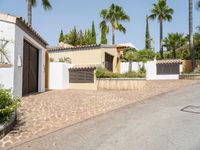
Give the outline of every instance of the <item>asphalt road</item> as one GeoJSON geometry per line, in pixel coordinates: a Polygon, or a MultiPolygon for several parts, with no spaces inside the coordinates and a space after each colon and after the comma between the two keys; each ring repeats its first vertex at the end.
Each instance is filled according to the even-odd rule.
{"type": "Polygon", "coordinates": [[[192,109],[188,111],[195,111],[198,113],[184,112],[180,110],[189,105],[196,106],[200,106],[200,85],[194,85],[182,89],[168,93],[134,104],[125,107],[89,120],[83,122],[70,127],[63,128],[55,132],[14,147],[13,150],[200,150],[200,113],[200,108],[192,109]]]}

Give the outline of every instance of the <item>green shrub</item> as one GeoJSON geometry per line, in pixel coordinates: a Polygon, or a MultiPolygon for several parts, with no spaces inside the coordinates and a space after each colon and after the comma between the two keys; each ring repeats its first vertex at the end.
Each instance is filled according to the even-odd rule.
{"type": "Polygon", "coordinates": [[[120,74],[111,72],[112,71],[108,71],[107,69],[102,68],[98,68],[96,72],[96,77],[99,78],[120,78],[120,74]]]}
{"type": "Polygon", "coordinates": [[[16,110],[19,105],[19,99],[16,99],[12,98],[11,90],[1,89],[0,87],[0,123],[3,123],[8,120],[13,112],[16,111],[16,110]]]}
{"type": "Polygon", "coordinates": [[[143,78],[147,75],[145,73],[139,72],[129,71],[129,72],[122,74],[121,75],[122,78],[143,78]]]}
{"type": "Polygon", "coordinates": [[[108,69],[101,68],[97,69],[96,73],[96,77],[99,78],[144,78],[146,76],[146,72],[145,68],[142,67],[139,72],[130,71],[126,73],[123,74],[115,73],[112,72],[107,70],[108,69]]]}

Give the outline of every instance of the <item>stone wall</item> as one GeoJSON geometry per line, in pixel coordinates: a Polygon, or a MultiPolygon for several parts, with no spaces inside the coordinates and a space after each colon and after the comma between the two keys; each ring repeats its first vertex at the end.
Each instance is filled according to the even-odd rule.
{"type": "Polygon", "coordinates": [[[183,74],[179,76],[180,79],[191,80],[200,80],[200,74],[183,74]]]}
{"type": "Polygon", "coordinates": [[[146,82],[148,82],[144,79],[133,79],[129,78],[125,79],[117,79],[111,78],[113,79],[97,79],[97,89],[100,90],[107,90],[105,89],[110,90],[139,90],[144,89],[145,85],[146,87],[146,82]]]}

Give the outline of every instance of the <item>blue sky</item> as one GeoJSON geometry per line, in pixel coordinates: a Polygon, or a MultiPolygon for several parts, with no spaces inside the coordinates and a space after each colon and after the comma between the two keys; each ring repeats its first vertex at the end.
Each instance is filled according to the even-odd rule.
{"type": "MultiPolygon", "coordinates": [[[[53,6],[53,10],[45,12],[41,6],[41,0],[37,0],[38,4],[36,8],[33,9],[33,26],[42,36],[51,45],[58,45],[58,39],[61,29],[66,33],[75,26],[79,29],[84,30],[91,26],[94,19],[97,32],[97,36],[98,42],[100,38],[100,34],[98,26],[101,19],[99,16],[99,12],[103,9],[109,7],[113,3],[115,3],[122,6],[131,18],[130,22],[124,24],[128,32],[125,35],[121,33],[117,32],[116,35],[116,43],[120,43],[131,42],[140,49],[144,49],[145,20],[145,16],[150,13],[150,9],[152,8],[152,4],[157,2],[157,0],[50,0],[53,6]]],[[[168,33],[174,32],[178,32],[186,34],[188,33],[188,0],[168,0],[168,5],[175,10],[172,22],[170,23],[164,23],[164,33],[165,37],[168,33]]],[[[0,12],[9,13],[14,15],[21,16],[26,19],[27,17],[27,0],[0,0],[0,12]]],[[[159,40],[159,23],[156,21],[150,21],[150,32],[155,41],[155,46],[158,50],[159,40]]],[[[194,10],[194,30],[196,30],[195,27],[200,24],[200,11],[194,10]]],[[[111,44],[111,37],[109,32],[108,39],[111,44]]],[[[195,4],[197,0],[194,0],[195,4]]]]}

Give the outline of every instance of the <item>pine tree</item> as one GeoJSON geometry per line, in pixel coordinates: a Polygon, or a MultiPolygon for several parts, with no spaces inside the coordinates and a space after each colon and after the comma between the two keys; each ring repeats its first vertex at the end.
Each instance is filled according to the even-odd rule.
{"type": "Polygon", "coordinates": [[[96,32],[94,22],[93,20],[92,25],[92,34],[91,32],[92,36],[91,34],[92,38],[91,36],[92,40],[92,43],[90,44],[96,44],[96,32]]]}
{"type": "Polygon", "coordinates": [[[80,43],[78,43],[79,38],[78,40],[78,34],[75,26],[70,32],[70,33],[65,36],[65,42],[71,45],[76,46],[80,43]]]}
{"type": "Polygon", "coordinates": [[[149,24],[148,19],[149,19],[147,15],[146,18],[146,28],[145,41],[145,49],[151,49],[151,39],[149,31],[149,24]]]}
{"type": "Polygon", "coordinates": [[[61,30],[60,37],[59,38],[59,42],[64,42],[65,38],[64,33],[63,35],[63,30],[61,30]]]}

